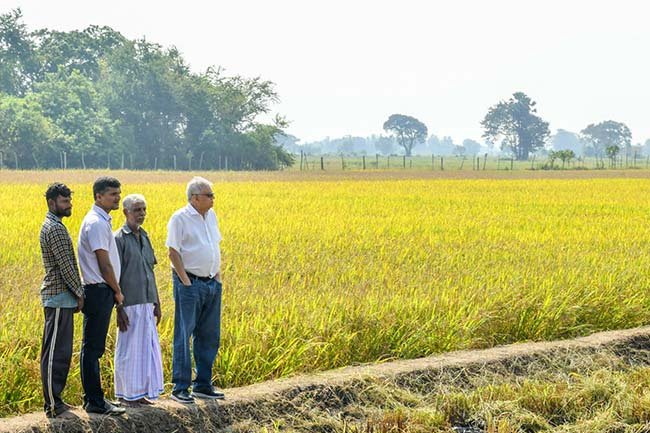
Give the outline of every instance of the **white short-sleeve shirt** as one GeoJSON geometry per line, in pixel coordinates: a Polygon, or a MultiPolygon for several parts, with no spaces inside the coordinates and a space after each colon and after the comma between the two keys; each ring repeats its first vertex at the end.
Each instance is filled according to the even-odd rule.
{"type": "Polygon", "coordinates": [[[203,217],[190,203],[174,213],[168,224],[168,234],[166,242],[166,246],[179,252],[186,271],[201,277],[213,277],[220,271],[220,242],[222,238],[218,225],[217,217],[213,209],[209,209],[203,217]]]}
{"type": "Polygon", "coordinates": [[[108,251],[111,264],[113,268],[116,280],[119,281],[121,272],[121,266],[118,251],[112,231],[112,220],[111,216],[98,206],[94,204],[91,209],[86,215],[81,223],[78,240],[78,250],[79,264],[83,285],[103,283],[107,282],[102,277],[96,256],[94,251],[101,250],[108,251]]]}

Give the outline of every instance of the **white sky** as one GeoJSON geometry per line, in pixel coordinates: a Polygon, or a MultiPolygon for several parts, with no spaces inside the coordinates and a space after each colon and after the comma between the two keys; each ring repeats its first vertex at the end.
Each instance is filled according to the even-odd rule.
{"type": "Polygon", "coordinates": [[[589,124],[611,119],[626,123],[632,131],[634,143],[650,139],[650,8],[643,1],[557,0],[490,0],[420,1],[288,0],[184,1],[0,0],[1,13],[20,6],[30,31],[44,27],[60,30],[82,29],[91,24],[111,26],[129,38],[145,37],[150,41],[179,48],[194,71],[201,71],[211,64],[224,67],[227,73],[260,77],[273,81],[282,101],[272,108],[292,121],[288,132],[306,141],[351,134],[364,136],[382,132],[382,125],[391,113],[414,115],[427,125],[431,134],[452,136],[457,143],[466,138],[481,139],[480,121],[490,106],[520,90],[538,102],[538,113],[550,123],[551,131],[561,128],[577,132],[589,124]]]}

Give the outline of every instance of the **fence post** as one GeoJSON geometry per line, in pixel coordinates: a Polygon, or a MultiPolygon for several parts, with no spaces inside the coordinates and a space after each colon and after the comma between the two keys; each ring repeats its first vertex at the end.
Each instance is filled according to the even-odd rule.
{"type": "Polygon", "coordinates": [[[67,168],[67,152],[64,151],[63,153],[64,163],[64,170],[68,169],[67,168]]]}
{"type": "Polygon", "coordinates": [[[225,161],[225,171],[228,171],[228,157],[227,155],[224,157],[225,161]]]}
{"type": "Polygon", "coordinates": [[[324,158],[322,155],[320,158],[320,162],[321,170],[324,170],[324,158]]]}
{"type": "Polygon", "coordinates": [[[85,154],[82,150],[81,154],[81,158],[82,166],[84,170],[86,169],[85,158],[85,154]]]}
{"type": "Polygon", "coordinates": [[[443,158],[441,155],[440,162],[440,167],[441,171],[444,170],[444,163],[443,158]]]}
{"type": "Polygon", "coordinates": [[[379,169],[379,154],[376,154],[376,168],[379,169]]]}
{"type": "Polygon", "coordinates": [[[484,154],[484,158],[483,171],[487,170],[486,169],[486,165],[487,159],[488,154],[486,153],[484,154]]]}
{"type": "Polygon", "coordinates": [[[435,156],[436,155],[432,154],[432,170],[436,169],[435,168],[435,156]]]}
{"type": "Polygon", "coordinates": [[[366,162],[365,155],[363,155],[362,158],[362,165],[364,171],[366,168],[366,162]]]}
{"type": "Polygon", "coordinates": [[[16,152],[14,152],[15,160],[15,167],[17,171],[19,168],[18,160],[18,156],[16,152]]]}
{"type": "Polygon", "coordinates": [[[156,156],[154,159],[154,171],[158,170],[157,169],[157,163],[158,159],[156,156]]]}
{"type": "Polygon", "coordinates": [[[107,169],[110,169],[110,152],[107,152],[107,169]]]}
{"type": "Polygon", "coordinates": [[[513,168],[514,164],[514,157],[511,157],[511,163],[510,167],[511,171],[512,171],[514,167],[513,168]]]}
{"type": "Polygon", "coordinates": [[[131,152],[129,155],[130,165],[130,169],[133,170],[134,168],[133,159],[133,155],[131,152]]]}
{"type": "Polygon", "coordinates": [[[202,165],[204,156],[204,152],[201,152],[200,157],[199,166],[199,170],[202,170],[202,165]]]}
{"type": "Polygon", "coordinates": [[[178,170],[177,169],[177,164],[176,155],[173,155],[173,163],[174,171],[178,170]]]}
{"type": "Polygon", "coordinates": [[[345,156],[341,155],[342,169],[343,171],[345,168],[345,166],[344,157],[345,156]]]}

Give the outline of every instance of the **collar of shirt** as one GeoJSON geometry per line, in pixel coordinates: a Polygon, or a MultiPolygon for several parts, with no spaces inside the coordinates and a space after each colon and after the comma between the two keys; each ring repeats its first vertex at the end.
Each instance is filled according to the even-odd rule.
{"type": "MultiPolygon", "coordinates": [[[[126,222],[125,222],[121,229],[125,234],[133,234],[133,232],[126,222]]],[[[144,228],[140,227],[139,230],[140,234],[144,237],[146,237],[148,236],[146,230],[145,232],[144,228]]]]}
{"type": "Polygon", "coordinates": [[[185,211],[189,214],[193,216],[199,216],[203,218],[203,217],[189,202],[185,209],[185,211]]]}
{"type": "Polygon", "coordinates": [[[112,217],[100,207],[93,203],[92,208],[91,208],[93,212],[102,217],[102,218],[110,223],[112,222],[112,217]]]}
{"type": "Polygon", "coordinates": [[[62,223],[62,222],[61,218],[60,218],[52,212],[50,211],[48,211],[45,217],[55,222],[62,223]]]}

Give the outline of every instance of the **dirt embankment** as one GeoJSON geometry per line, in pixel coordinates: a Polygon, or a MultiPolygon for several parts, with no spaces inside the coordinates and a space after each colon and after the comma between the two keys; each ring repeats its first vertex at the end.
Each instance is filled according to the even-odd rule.
{"type": "Polygon", "coordinates": [[[482,350],[456,352],[424,358],[346,368],[226,390],[227,400],[220,402],[206,402],[185,406],[164,398],[153,407],[128,409],[125,417],[88,416],[83,410],[74,410],[70,419],[47,420],[41,412],[20,417],[0,419],[0,433],[34,432],[192,432],[255,431],[264,427],[281,430],[286,429],[309,431],[322,424],[321,432],[336,430],[328,426],[327,417],[346,418],[363,423],[363,413],[351,409],[352,404],[368,398],[369,384],[389,383],[394,387],[415,390],[436,390],[444,383],[472,387],[471,377],[504,372],[516,376],[525,376],[532,372],[570,365],[577,369],[576,362],[585,363],[605,350],[628,363],[650,365],[650,327],[629,330],[604,332],[577,339],[552,342],[522,343],[482,350]]]}

